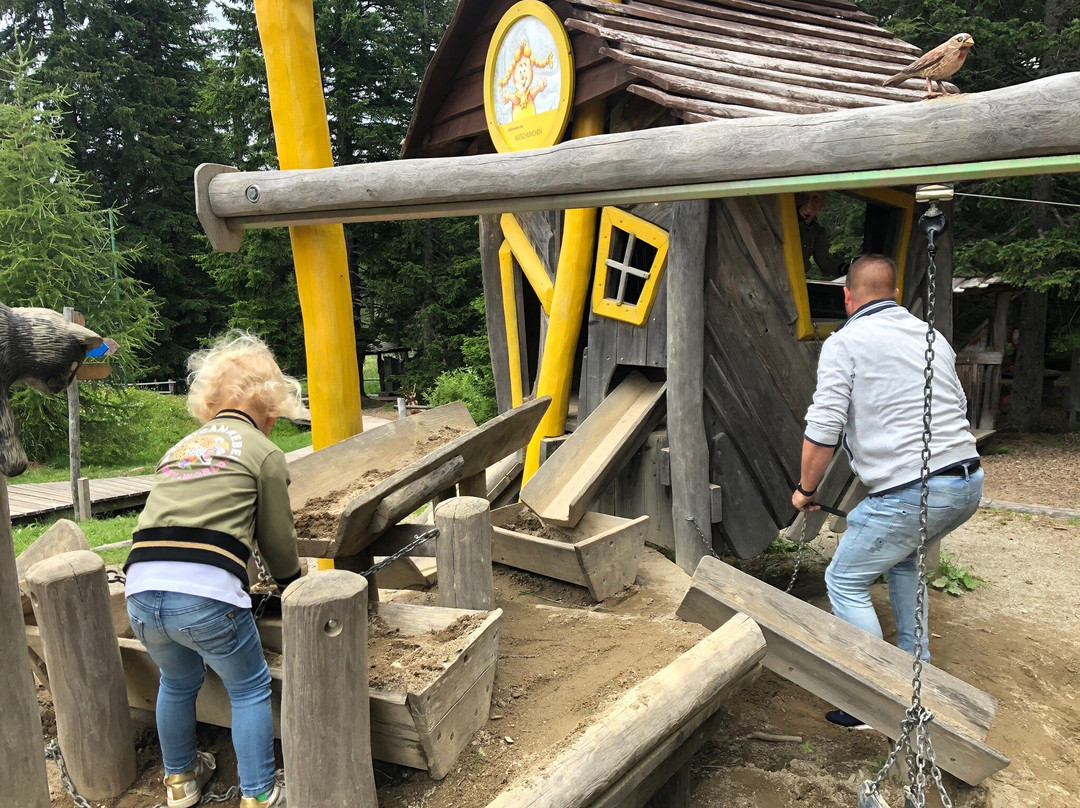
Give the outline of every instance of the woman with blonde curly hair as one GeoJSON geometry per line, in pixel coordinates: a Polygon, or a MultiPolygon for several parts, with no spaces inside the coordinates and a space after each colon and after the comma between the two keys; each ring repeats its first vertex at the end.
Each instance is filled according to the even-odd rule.
{"type": "Polygon", "coordinates": [[[189,808],[201,801],[202,789],[217,768],[212,754],[195,749],[195,702],[208,665],[219,675],[229,694],[232,710],[232,736],[239,769],[242,808],[280,808],[286,804],[283,787],[275,782],[274,739],[270,700],[271,680],[251,609],[247,562],[257,549],[281,590],[300,575],[296,537],[288,492],[289,476],[284,455],[268,437],[278,415],[293,417],[303,412],[298,381],[283,374],[268,347],[256,336],[234,332],[189,358],[189,410],[204,424],[171,448],[159,462],[152,489],[139,521],[125,568],[128,611],[133,630],[161,671],[156,716],[164,763],[168,808],[189,808]]]}

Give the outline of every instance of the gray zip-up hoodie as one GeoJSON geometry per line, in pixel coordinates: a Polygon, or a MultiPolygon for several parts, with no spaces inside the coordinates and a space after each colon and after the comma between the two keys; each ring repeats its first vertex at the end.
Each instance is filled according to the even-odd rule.
{"type": "MultiPolygon", "coordinates": [[[[853,470],[873,494],[917,481],[921,477],[922,426],[926,337],[926,323],[889,299],[865,304],[837,331],[824,342],[819,359],[817,388],[806,416],[805,438],[822,446],[835,446],[842,440],[853,470]]],[[[955,370],[955,353],[939,332],[934,343],[935,353],[931,421],[931,473],[978,457],[974,436],[968,431],[966,398],[955,370]]]]}

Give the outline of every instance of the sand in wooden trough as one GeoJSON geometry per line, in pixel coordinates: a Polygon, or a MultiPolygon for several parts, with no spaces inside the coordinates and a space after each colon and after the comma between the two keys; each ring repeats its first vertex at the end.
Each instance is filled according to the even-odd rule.
{"type": "MultiPolygon", "coordinates": [[[[341,487],[310,498],[294,511],[294,521],[298,537],[302,539],[331,539],[336,534],[341,515],[352,501],[369,489],[401,470],[462,435],[468,431],[449,426],[444,426],[415,441],[409,450],[401,452],[395,457],[388,457],[380,468],[370,470],[341,487]]],[[[342,475],[347,477],[348,469],[342,469],[342,475]]]]}
{"type": "Polygon", "coordinates": [[[523,507],[512,523],[504,527],[509,530],[555,541],[570,543],[578,541],[581,537],[566,529],[552,525],[545,525],[541,519],[528,507],[523,507]]]}
{"type": "Polygon", "coordinates": [[[368,627],[368,659],[370,687],[386,691],[418,693],[436,680],[439,676],[468,646],[470,635],[487,619],[487,613],[462,616],[444,628],[437,631],[411,635],[403,634],[400,629],[390,627],[375,614],[371,615],[368,627]]]}

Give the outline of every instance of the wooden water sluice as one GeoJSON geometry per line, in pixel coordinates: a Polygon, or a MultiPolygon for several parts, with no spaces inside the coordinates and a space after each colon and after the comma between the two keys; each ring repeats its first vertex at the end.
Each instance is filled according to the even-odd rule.
{"type": "Polygon", "coordinates": [[[386,476],[351,500],[342,512],[335,536],[300,539],[300,554],[318,557],[338,557],[356,555],[401,518],[448,488],[481,474],[527,442],[550,401],[547,397],[528,402],[477,427],[461,402],[438,407],[358,435],[303,457],[289,464],[294,481],[289,490],[294,513],[310,500],[379,470],[386,476]],[[401,459],[444,426],[464,432],[413,462],[403,465],[401,459]],[[460,466],[453,461],[461,457],[460,466]]]}

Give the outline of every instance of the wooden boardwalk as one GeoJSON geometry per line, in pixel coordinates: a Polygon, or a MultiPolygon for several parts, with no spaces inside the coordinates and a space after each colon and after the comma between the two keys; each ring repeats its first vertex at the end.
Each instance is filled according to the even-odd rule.
{"type": "MultiPolygon", "coordinates": [[[[8,489],[12,522],[29,521],[56,516],[73,516],[70,481],[59,481],[49,483],[9,484],[8,489]]],[[[94,479],[90,480],[91,511],[95,514],[140,507],[144,504],[150,489],[152,475],[94,479]]]]}

